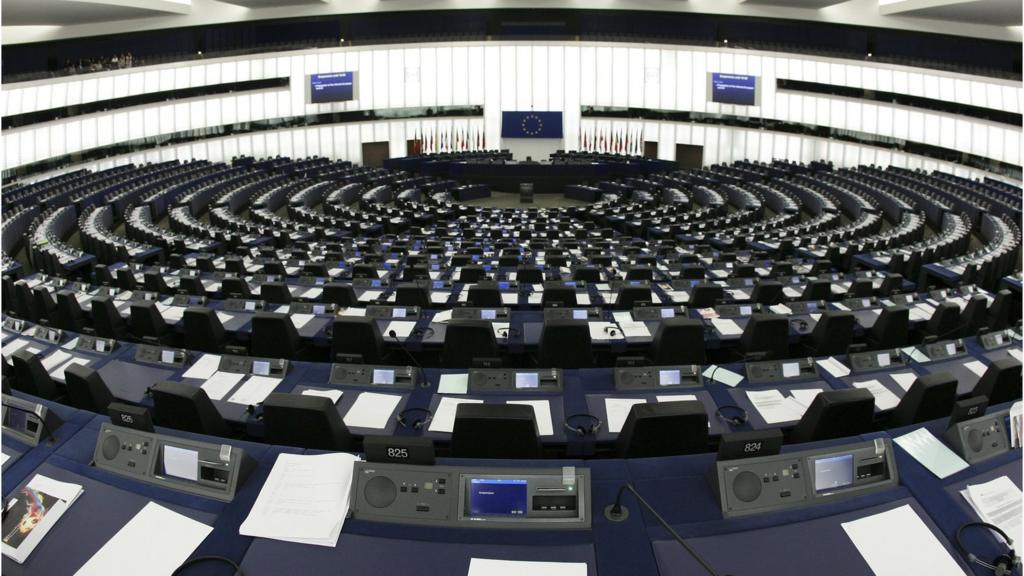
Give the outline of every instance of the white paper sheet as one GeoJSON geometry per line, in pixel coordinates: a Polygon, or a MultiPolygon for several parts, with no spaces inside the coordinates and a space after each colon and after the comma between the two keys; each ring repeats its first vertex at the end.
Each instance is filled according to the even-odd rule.
{"type": "Polygon", "coordinates": [[[416,326],[416,322],[406,321],[390,321],[382,331],[384,336],[390,338],[390,333],[392,330],[396,333],[396,337],[400,339],[404,339],[409,337],[416,326]]]}
{"type": "Polygon", "coordinates": [[[54,369],[71,359],[71,354],[59,349],[53,352],[41,360],[41,364],[46,371],[52,375],[54,369]]]}
{"type": "Polygon", "coordinates": [[[281,379],[254,375],[248,378],[228,400],[228,402],[247,405],[255,405],[263,402],[270,393],[281,383],[281,379]]]}
{"type": "Polygon", "coordinates": [[[664,402],[687,401],[694,401],[698,400],[697,395],[656,395],[656,402],[664,402]]]}
{"type": "Polygon", "coordinates": [[[467,372],[462,374],[444,374],[440,376],[438,391],[439,394],[467,394],[468,388],[469,376],[467,372]]]}
{"type": "Polygon", "coordinates": [[[436,323],[445,323],[449,322],[452,318],[452,310],[444,310],[438,312],[431,318],[431,322],[436,323]]]}
{"type": "Polygon", "coordinates": [[[874,397],[875,405],[878,410],[888,410],[896,407],[899,403],[900,399],[879,381],[873,379],[865,381],[852,383],[852,386],[862,389],[867,389],[874,397]]]}
{"type": "Polygon", "coordinates": [[[735,387],[743,380],[743,376],[723,367],[715,365],[710,365],[705,368],[702,374],[704,378],[710,379],[731,387],[735,387]]]}
{"type": "Polygon", "coordinates": [[[142,567],[148,576],[169,576],[188,558],[212,531],[211,527],[150,501],[76,572],[74,576],[136,576],[142,567]],[[153,546],[154,534],[159,534],[159,546],[153,546]]]}
{"type": "Polygon", "coordinates": [[[916,460],[939,478],[943,479],[968,467],[967,463],[925,428],[921,428],[907,434],[895,438],[894,442],[916,460]]]}
{"type": "Polygon", "coordinates": [[[467,576],[587,576],[587,563],[547,562],[503,560],[471,558],[467,576]]]}
{"type": "Polygon", "coordinates": [[[366,317],[366,309],[357,307],[349,307],[340,311],[339,316],[356,317],[366,317]]]}
{"type": "Polygon", "coordinates": [[[609,322],[588,322],[588,327],[592,341],[603,341],[618,340],[623,338],[622,332],[616,324],[609,322]]]}
{"type": "Polygon", "coordinates": [[[610,433],[616,434],[620,433],[623,426],[633,405],[647,403],[646,399],[640,398],[605,398],[605,404],[607,419],[607,425],[610,433]]]}
{"type": "Polygon", "coordinates": [[[401,395],[382,394],[370,392],[361,392],[343,419],[347,426],[354,427],[377,429],[383,429],[388,425],[395,410],[402,399],[401,395]]]}
{"type": "Polygon", "coordinates": [[[979,361],[975,360],[963,364],[963,367],[967,369],[979,377],[983,376],[987,369],[987,365],[979,361]]]}
{"type": "Polygon", "coordinates": [[[743,329],[734,321],[730,319],[720,318],[712,318],[710,321],[715,330],[719,332],[723,336],[738,336],[743,333],[743,329]]]}
{"type": "Polygon", "coordinates": [[[749,400],[767,424],[774,424],[799,420],[804,412],[804,408],[790,397],[785,396],[778,390],[765,390],[761,391],[746,391],[749,400]]]}
{"type": "Polygon", "coordinates": [[[361,302],[366,302],[373,301],[379,299],[384,292],[380,290],[366,290],[357,296],[357,300],[361,302]]]}
{"type": "Polygon", "coordinates": [[[1002,476],[988,482],[975,485],[968,485],[961,493],[978,515],[981,520],[987,523],[994,524],[1007,533],[1014,542],[1020,542],[1024,535],[1022,531],[1022,492],[1008,476],[1002,476]]]}
{"type": "Polygon", "coordinates": [[[280,454],[249,514],[238,530],[241,535],[268,538],[291,542],[332,547],[336,546],[349,506],[349,497],[353,473],[353,465],[358,457],[347,453],[330,453],[319,455],[280,454]]]}
{"type": "Polygon", "coordinates": [[[300,330],[311,321],[315,318],[315,314],[291,314],[290,317],[293,324],[297,330],[300,330]]]}
{"type": "Polygon", "coordinates": [[[453,429],[457,406],[464,403],[483,403],[484,400],[447,397],[443,397],[440,401],[434,413],[428,430],[432,432],[451,433],[453,429]]]}
{"type": "Polygon", "coordinates": [[[832,376],[838,378],[844,377],[850,374],[851,370],[835,358],[830,356],[829,358],[818,360],[817,365],[827,371],[832,376]]]}
{"type": "Polygon", "coordinates": [[[183,378],[207,379],[211,377],[218,369],[221,358],[219,355],[209,354],[205,354],[195,361],[191,367],[183,373],[183,378]]]}
{"type": "Polygon", "coordinates": [[[501,301],[503,305],[517,305],[519,301],[519,293],[506,293],[502,292],[500,296],[501,296],[501,301]]]}
{"type": "Polygon", "coordinates": [[[514,404],[532,406],[534,410],[538,433],[539,436],[549,436],[553,435],[553,428],[550,403],[549,400],[544,399],[542,400],[526,400],[508,401],[507,404],[514,404]]]}
{"type": "Polygon", "coordinates": [[[916,512],[908,504],[891,510],[841,524],[844,530],[875,576],[905,576],[909,574],[926,574],[930,576],[965,576],[963,571],[916,512]]]}
{"type": "Polygon", "coordinates": [[[16,338],[4,346],[0,350],[0,354],[5,358],[11,356],[15,352],[25,347],[31,343],[28,339],[16,338]]]}
{"type": "Polygon", "coordinates": [[[911,387],[917,379],[917,374],[912,372],[907,373],[897,373],[888,375],[906,392],[910,390],[911,387]]]}
{"type": "Polygon", "coordinates": [[[200,386],[211,400],[221,400],[241,381],[245,374],[239,373],[221,372],[217,371],[200,386]]]}
{"type": "Polygon", "coordinates": [[[325,390],[315,389],[306,389],[301,392],[302,395],[324,397],[330,399],[335,405],[343,395],[343,391],[334,389],[325,390]]]}
{"type": "Polygon", "coordinates": [[[619,322],[622,333],[626,338],[650,338],[651,334],[644,322],[639,322],[630,321],[626,322],[619,322]]]}
{"type": "Polygon", "coordinates": [[[815,388],[813,389],[803,389],[790,391],[790,397],[798,404],[802,407],[801,412],[801,417],[806,410],[811,404],[816,396],[822,392],[822,389],[815,388]]]}

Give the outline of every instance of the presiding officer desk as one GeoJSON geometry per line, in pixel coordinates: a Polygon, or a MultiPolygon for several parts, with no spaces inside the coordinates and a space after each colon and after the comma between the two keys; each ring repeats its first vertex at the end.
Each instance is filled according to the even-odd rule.
{"type": "MultiPolygon", "coordinates": [[[[5,574],[72,574],[150,500],[213,528],[191,556],[219,555],[238,563],[248,576],[291,574],[380,575],[413,571],[427,575],[466,575],[471,558],[586,563],[587,574],[674,575],[704,574],[700,566],[628,492],[620,502],[628,511],[619,522],[604,513],[627,482],[720,574],[821,574],[860,575],[872,572],[841,524],[908,505],[966,574],[986,574],[965,562],[952,544],[957,526],[975,516],[957,491],[967,483],[975,484],[1004,474],[1021,486],[1021,451],[1015,447],[939,481],[891,441],[904,430],[785,446],[778,458],[795,457],[793,469],[813,466],[816,458],[881,451],[884,464],[873,471],[877,484],[856,482],[865,492],[842,494],[843,484],[821,501],[738,515],[723,512],[707,473],[717,460],[714,454],[635,459],[573,460],[474,460],[440,459],[435,466],[357,465],[358,473],[384,477],[409,468],[433,478],[447,470],[472,476],[501,471],[505,477],[516,477],[518,472],[545,470],[562,479],[568,466],[579,475],[579,503],[586,520],[568,528],[546,523],[491,528],[477,523],[425,522],[400,512],[391,521],[374,516],[360,495],[365,483],[354,481],[353,504],[336,546],[316,546],[239,535],[239,531],[279,454],[321,453],[158,429],[170,439],[227,444],[252,456],[256,465],[229,501],[204,497],[91,465],[101,427],[110,422],[105,415],[83,419],[73,411],[17,392],[19,398],[59,411],[67,423],[56,431],[56,448],[44,443],[14,458],[3,470],[4,496],[9,499],[34,473],[82,485],[84,492],[23,565],[3,557],[5,574]]],[[[966,540],[973,551],[988,559],[999,553],[995,539],[980,530],[966,540]]],[[[209,563],[184,569],[184,576],[231,574],[227,566],[209,563]]],[[[911,427],[942,431],[946,418],[911,427]]],[[[989,414],[1009,407],[1004,405],[990,408],[989,414]]],[[[778,483],[766,481],[766,493],[778,483]]],[[[10,435],[4,427],[5,451],[10,435]]]]}

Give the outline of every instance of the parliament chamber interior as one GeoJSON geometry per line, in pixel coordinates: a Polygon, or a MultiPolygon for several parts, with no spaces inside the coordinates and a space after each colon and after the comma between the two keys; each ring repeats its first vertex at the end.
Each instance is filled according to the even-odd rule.
{"type": "Polygon", "coordinates": [[[1022,535],[1022,12],[1020,0],[435,0],[2,0],[2,215],[2,571],[5,576],[280,576],[284,575],[651,576],[1021,576],[1022,535]]]}

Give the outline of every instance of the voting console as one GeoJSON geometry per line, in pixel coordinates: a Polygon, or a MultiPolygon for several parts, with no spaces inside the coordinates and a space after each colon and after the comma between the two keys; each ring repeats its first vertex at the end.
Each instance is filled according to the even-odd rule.
{"type": "Polygon", "coordinates": [[[587,529],[591,527],[590,469],[576,467],[505,469],[499,468],[443,466],[418,466],[357,462],[355,466],[351,503],[354,519],[404,524],[511,529],[587,529]]]}

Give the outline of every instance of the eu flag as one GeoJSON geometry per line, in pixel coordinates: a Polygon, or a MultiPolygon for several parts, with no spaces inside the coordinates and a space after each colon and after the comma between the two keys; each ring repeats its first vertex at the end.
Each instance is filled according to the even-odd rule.
{"type": "Polygon", "coordinates": [[[543,111],[543,112],[527,111],[502,112],[502,128],[501,137],[506,138],[563,138],[562,117],[562,112],[543,111]]]}

